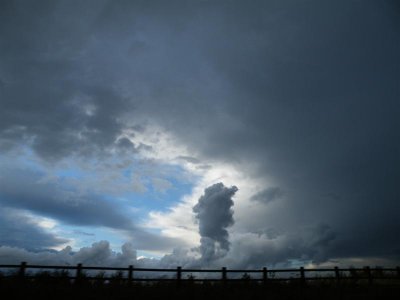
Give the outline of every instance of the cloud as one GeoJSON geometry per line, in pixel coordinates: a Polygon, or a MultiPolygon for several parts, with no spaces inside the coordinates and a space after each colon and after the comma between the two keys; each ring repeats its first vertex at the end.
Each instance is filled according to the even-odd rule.
{"type": "Polygon", "coordinates": [[[178,263],[182,266],[193,261],[193,257],[188,256],[188,250],[177,249],[170,255],[165,255],[162,259],[138,258],[137,253],[132,243],[124,243],[119,251],[113,251],[110,246],[110,241],[103,240],[94,243],[90,246],[81,248],[74,252],[70,246],[68,246],[60,250],[52,250],[30,251],[22,248],[9,246],[0,246],[0,264],[18,264],[23,261],[29,264],[58,265],[77,265],[79,262],[86,266],[121,267],[127,267],[130,265],[140,267],[176,268],[178,263]]]}
{"type": "Polygon", "coordinates": [[[113,228],[126,230],[134,228],[133,222],[113,205],[108,202],[100,196],[91,194],[81,194],[77,191],[72,190],[60,184],[56,185],[53,183],[40,182],[41,177],[40,174],[26,170],[22,172],[16,170],[7,173],[7,175],[2,177],[0,184],[0,201],[2,205],[19,209],[24,209],[39,214],[55,218],[66,223],[87,226],[104,226],[113,228]]]}
{"type": "Polygon", "coordinates": [[[128,138],[124,137],[120,138],[119,138],[116,143],[118,148],[123,152],[128,152],[130,151],[135,152],[139,151],[135,148],[134,142],[133,144],[128,138]]]}
{"type": "Polygon", "coordinates": [[[33,264],[56,265],[74,265],[81,263],[87,266],[110,266],[127,267],[128,265],[136,263],[136,251],[132,249],[132,245],[128,243],[122,245],[121,252],[115,252],[111,250],[110,245],[108,241],[101,241],[94,243],[89,247],[84,247],[75,252],[68,246],[59,251],[48,251],[32,252],[19,248],[7,246],[0,246],[0,263],[6,263],[17,264],[23,261],[33,264]]]}
{"type": "Polygon", "coordinates": [[[231,208],[234,204],[232,198],[239,189],[235,186],[228,188],[221,183],[217,183],[205,189],[204,194],[199,199],[197,204],[193,208],[193,210],[199,223],[199,232],[201,237],[200,244],[201,242],[200,249],[203,261],[208,262],[218,256],[219,249],[225,251],[229,251],[229,235],[227,228],[234,224],[233,215],[233,211],[231,208]]]}
{"type": "Polygon", "coordinates": [[[49,182],[43,179],[43,174],[34,171],[13,169],[8,169],[7,174],[1,177],[0,186],[0,203],[4,208],[15,212],[2,220],[6,229],[18,224],[15,228],[4,236],[3,244],[6,245],[31,248],[23,238],[36,237],[31,247],[44,248],[65,243],[65,239],[57,238],[43,229],[29,228],[29,225],[20,224],[16,221],[19,217],[23,220],[21,211],[30,212],[40,217],[50,217],[62,223],[75,226],[109,228],[114,229],[127,240],[134,242],[138,249],[145,250],[170,251],[175,247],[182,247],[188,244],[178,237],[166,237],[148,231],[142,227],[130,216],[123,209],[118,203],[107,200],[105,196],[99,196],[98,194],[82,193],[70,186],[66,185],[61,181],[49,182]],[[11,234],[17,232],[17,228],[21,228],[18,235],[11,234]],[[22,230],[26,230],[25,235],[22,230]]]}
{"type": "Polygon", "coordinates": [[[187,162],[193,164],[199,164],[200,162],[201,161],[197,159],[197,158],[189,156],[185,156],[181,155],[176,158],[187,162]]]}
{"type": "Polygon", "coordinates": [[[7,246],[27,249],[36,251],[60,246],[69,242],[69,240],[61,237],[47,230],[40,225],[37,219],[25,212],[13,209],[2,207],[0,210],[0,246],[7,246]]]}
{"type": "Polygon", "coordinates": [[[1,115],[0,129],[3,133],[3,141],[16,144],[27,143],[42,157],[47,160],[55,160],[75,153],[83,155],[96,152],[101,152],[112,145],[122,131],[118,119],[121,109],[127,109],[127,103],[114,88],[98,81],[98,77],[89,75],[86,71],[92,63],[85,61],[77,54],[85,49],[85,35],[89,33],[88,28],[93,21],[96,13],[88,4],[81,8],[88,14],[84,20],[75,15],[75,22],[62,17],[68,10],[66,3],[51,4],[43,2],[30,5],[4,5],[1,26],[5,38],[1,40],[1,56],[5,58],[1,69],[6,83],[1,89],[3,109],[1,115]],[[22,26],[18,29],[13,25],[14,21],[22,26]],[[38,15],[41,22],[35,21],[38,15]],[[60,34],[63,27],[67,30],[60,34]],[[54,26],[47,26],[50,21],[54,26]]]}
{"type": "Polygon", "coordinates": [[[326,261],[327,257],[324,256],[327,251],[336,238],[335,232],[325,224],[317,224],[319,225],[310,226],[306,228],[300,228],[293,232],[286,232],[272,238],[266,234],[261,235],[250,233],[246,233],[238,234],[232,237],[232,246],[230,252],[217,263],[232,266],[232,268],[260,268],[261,266],[276,267],[291,267],[293,262],[303,265],[309,262],[320,263],[326,261]]]}
{"type": "Polygon", "coordinates": [[[267,204],[278,199],[282,197],[283,193],[279,187],[271,187],[259,192],[251,197],[252,202],[253,201],[256,201],[265,204],[267,204]]]}
{"type": "MultiPolygon", "coordinates": [[[[108,241],[99,241],[87,247],[74,251],[68,246],[61,250],[43,251],[29,251],[18,247],[0,246],[0,264],[18,264],[24,260],[30,264],[57,265],[74,265],[81,263],[87,266],[124,267],[131,265],[138,267],[163,268],[175,268],[179,266],[186,268],[194,268],[205,267],[199,264],[200,261],[191,250],[177,248],[170,254],[164,256],[160,259],[148,258],[138,258],[132,243],[123,244],[120,251],[112,251],[108,241]]],[[[278,239],[269,239],[264,236],[260,236],[247,233],[234,238],[232,242],[232,248],[227,255],[218,258],[214,263],[215,265],[241,269],[246,268],[253,269],[265,266],[272,268],[278,268],[293,267],[292,260],[296,260],[296,264],[305,262],[310,259],[318,258],[319,254],[323,253],[323,249],[318,246],[316,251],[313,247],[319,244],[314,242],[310,243],[306,240],[293,235],[282,236],[278,239]]],[[[362,267],[369,263],[373,265],[386,266],[390,267],[397,264],[399,259],[383,259],[378,257],[370,256],[359,258],[351,258],[340,260],[333,259],[325,261],[319,265],[331,268],[335,266],[345,267],[354,266],[362,267]]],[[[326,225],[321,224],[306,230],[302,234],[308,234],[317,239],[321,237],[315,232],[326,225]]],[[[323,243],[325,248],[329,244],[323,243]]],[[[309,264],[314,267],[317,264],[309,264]]]]}

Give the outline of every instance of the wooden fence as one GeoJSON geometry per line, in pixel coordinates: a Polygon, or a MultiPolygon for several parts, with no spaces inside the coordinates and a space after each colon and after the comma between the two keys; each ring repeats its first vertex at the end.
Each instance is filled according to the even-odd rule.
{"type": "Polygon", "coordinates": [[[83,280],[109,280],[117,277],[109,276],[90,276],[94,271],[107,272],[117,272],[119,280],[131,282],[140,281],[148,282],[169,281],[176,281],[178,284],[185,281],[218,281],[223,283],[233,281],[254,281],[266,284],[271,281],[298,281],[305,284],[307,281],[324,280],[333,280],[337,282],[344,280],[363,280],[369,284],[373,284],[374,280],[391,280],[400,283],[400,267],[392,268],[372,268],[368,267],[360,268],[336,268],[306,269],[302,267],[296,269],[267,269],[267,268],[248,270],[228,269],[224,267],[220,269],[182,269],[180,266],[175,269],[143,268],[137,268],[131,265],[127,267],[102,267],[84,266],[80,263],[75,266],[28,265],[25,261],[18,265],[0,265],[0,270],[4,277],[17,277],[21,279],[35,278],[41,272],[51,270],[61,270],[68,279],[76,281],[83,280]],[[208,276],[197,277],[202,274],[207,274],[208,276]],[[210,274],[216,276],[211,279],[210,274]],[[164,275],[169,273],[170,277],[164,275]],[[186,277],[182,274],[189,274],[186,277]],[[34,270],[29,273],[28,270],[34,270]]]}

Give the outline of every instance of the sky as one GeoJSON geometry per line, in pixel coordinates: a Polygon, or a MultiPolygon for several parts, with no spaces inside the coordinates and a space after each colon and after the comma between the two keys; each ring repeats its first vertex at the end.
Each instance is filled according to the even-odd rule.
{"type": "Polygon", "coordinates": [[[108,266],[205,267],[249,268],[307,266],[391,266],[400,264],[400,196],[398,184],[400,176],[400,7],[397,1],[254,0],[108,1],[16,1],[2,0],[0,4],[0,263],[10,263],[77,264],[108,266]]]}

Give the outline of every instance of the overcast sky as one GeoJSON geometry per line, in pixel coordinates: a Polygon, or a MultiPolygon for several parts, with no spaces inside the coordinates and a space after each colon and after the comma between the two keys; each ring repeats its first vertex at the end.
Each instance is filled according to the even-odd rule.
{"type": "Polygon", "coordinates": [[[203,0],[173,1],[9,1],[0,1],[0,262],[79,263],[105,265],[137,265],[248,268],[307,265],[393,265],[400,263],[400,191],[400,4],[396,1],[270,1],[207,1],[203,0]]]}

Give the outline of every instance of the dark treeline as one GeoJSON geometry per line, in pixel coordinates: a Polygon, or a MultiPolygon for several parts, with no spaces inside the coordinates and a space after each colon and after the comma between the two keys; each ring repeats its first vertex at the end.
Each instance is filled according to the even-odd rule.
{"type": "Polygon", "coordinates": [[[345,280],[338,283],[334,278],[307,282],[297,280],[279,281],[273,281],[266,283],[251,281],[246,275],[240,280],[234,281],[198,282],[189,279],[180,282],[174,281],[134,282],[129,282],[117,273],[105,280],[100,273],[96,279],[82,277],[80,280],[71,280],[66,272],[59,271],[55,272],[42,272],[28,278],[17,276],[0,276],[0,290],[2,299],[147,299],[207,299],[221,299],[225,300],[232,299],[400,299],[400,281],[396,279],[389,281],[375,281],[371,284],[366,280],[345,280]]]}

